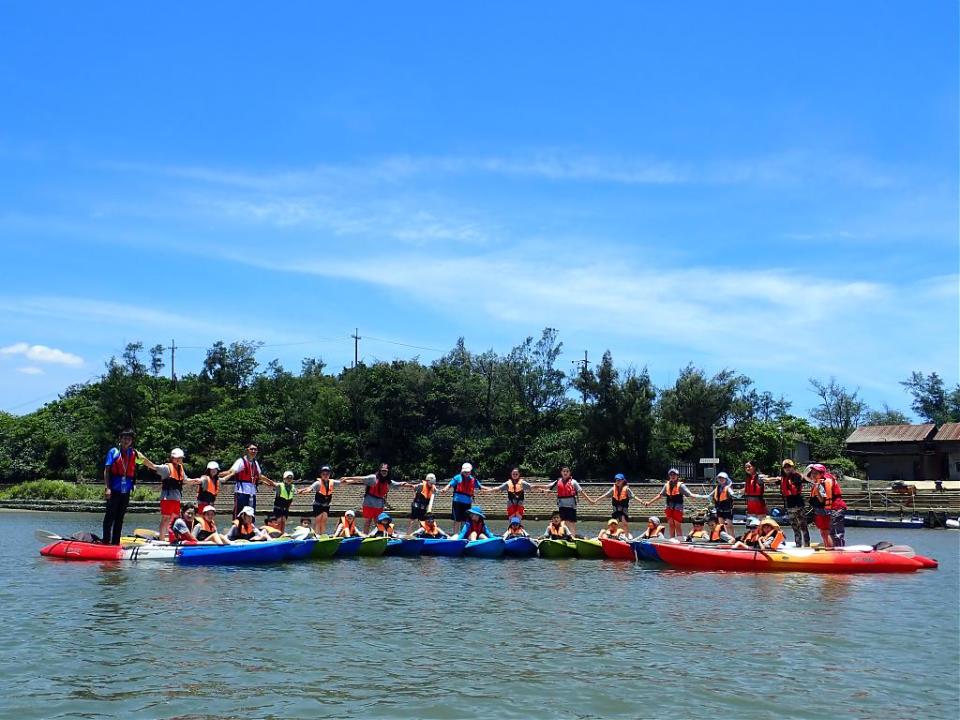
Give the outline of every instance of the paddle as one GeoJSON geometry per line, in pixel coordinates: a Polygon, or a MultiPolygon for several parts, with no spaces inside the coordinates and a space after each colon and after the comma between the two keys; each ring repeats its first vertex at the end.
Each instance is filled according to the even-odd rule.
{"type": "Polygon", "coordinates": [[[38,529],[33,532],[35,536],[40,542],[54,541],[58,541],[66,539],[54,533],[44,530],[38,529]]]}
{"type": "Polygon", "coordinates": [[[158,532],[150,529],[138,528],[133,531],[133,535],[136,537],[139,537],[143,539],[156,539],[160,536],[158,532]]]}

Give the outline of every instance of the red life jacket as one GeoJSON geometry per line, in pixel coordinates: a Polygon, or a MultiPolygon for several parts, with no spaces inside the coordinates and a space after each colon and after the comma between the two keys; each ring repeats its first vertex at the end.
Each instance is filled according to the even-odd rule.
{"type": "Polygon", "coordinates": [[[260,480],[260,472],[258,464],[255,460],[252,464],[246,457],[242,457],[242,468],[236,473],[236,477],[242,482],[250,482],[259,484],[260,480]]]}
{"type": "Polygon", "coordinates": [[[371,496],[376,498],[385,499],[391,487],[390,479],[381,479],[378,474],[375,485],[366,487],[365,492],[365,496],[371,496]]]}
{"type": "Polygon", "coordinates": [[[835,502],[841,500],[842,496],[842,490],[836,478],[831,473],[827,473],[824,480],[825,502],[826,509],[832,509],[835,502]]]}
{"type": "Polygon", "coordinates": [[[556,490],[558,498],[566,498],[575,497],[577,494],[573,478],[565,482],[562,477],[557,480],[556,490]]]}
{"type": "Polygon", "coordinates": [[[799,483],[795,482],[793,478],[797,477],[794,473],[786,476],[781,476],[780,486],[782,495],[786,498],[789,497],[793,497],[801,495],[801,489],[799,483]]]}
{"type": "Polygon", "coordinates": [[[762,498],[764,494],[764,486],[759,480],[756,474],[746,476],[744,494],[748,497],[757,497],[762,498]]]}
{"type": "Polygon", "coordinates": [[[476,532],[478,536],[481,534],[487,534],[486,531],[485,522],[483,519],[477,520],[472,520],[471,518],[469,528],[467,534],[468,535],[471,533],[476,532]]]}
{"type": "Polygon", "coordinates": [[[112,476],[119,478],[134,478],[136,475],[136,451],[131,447],[125,458],[124,451],[118,448],[119,454],[111,464],[110,468],[112,476]]]}
{"type": "Polygon", "coordinates": [[[468,474],[465,478],[461,473],[461,478],[455,486],[454,490],[457,493],[473,497],[475,492],[476,481],[473,476],[468,474]]]}

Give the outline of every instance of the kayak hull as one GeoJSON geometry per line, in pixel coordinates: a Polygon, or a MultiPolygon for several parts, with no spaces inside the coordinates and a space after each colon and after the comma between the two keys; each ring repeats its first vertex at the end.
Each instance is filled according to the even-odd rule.
{"type": "Polygon", "coordinates": [[[342,541],[342,538],[326,537],[321,537],[316,539],[309,557],[313,559],[329,559],[333,557],[337,551],[342,541]]]}
{"type": "Polygon", "coordinates": [[[466,545],[463,552],[464,556],[482,558],[498,558],[503,557],[505,550],[505,542],[501,537],[491,538],[471,541],[466,545]]]}
{"type": "Polygon", "coordinates": [[[286,540],[255,542],[220,546],[216,545],[189,545],[180,547],[176,559],[180,563],[186,565],[250,565],[278,563],[287,560],[294,549],[296,541],[286,540]]]}
{"type": "Polygon", "coordinates": [[[405,557],[420,557],[425,543],[424,539],[414,538],[406,539],[393,539],[389,541],[385,550],[384,555],[388,556],[405,557]]]}
{"type": "Polygon", "coordinates": [[[882,551],[816,550],[809,548],[798,548],[793,550],[761,552],[754,550],[709,547],[665,543],[658,545],[658,554],[665,563],[675,567],[695,570],[765,572],[802,572],[846,574],[853,573],[892,573],[913,572],[924,567],[923,563],[912,557],[882,551]]]}
{"type": "Polygon", "coordinates": [[[288,552],[288,560],[299,560],[311,557],[314,549],[318,541],[316,538],[308,538],[304,539],[294,539],[289,541],[292,545],[288,552]]]}
{"type": "Polygon", "coordinates": [[[454,538],[425,538],[421,554],[425,556],[454,557],[460,557],[463,553],[468,541],[454,538]]]}
{"type": "Polygon", "coordinates": [[[633,548],[636,554],[637,559],[652,562],[662,562],[657,550],[659,543],[655,543],[647,540],[639,540],[632,543],[633,548]]]}
{"type": "Polygon", "coordinates": [[[561,540],[546,539],[539,542],[538,551],[541,558],[550,559],[565,559],[577,557],[577,546],[575,542],[571,541],[561,540]]]}
{"type": "Polygon", "coordinates": [[[604,559],[605,556],[601,542],[595,539],[576,539],[576,548],[577,556],[582,559],[604,559]]]}
{"type": "Polygon", "coordinates": [[[115,561],[174,560],[177,554],[178,547],[167,544],[139,544],[127,546],[106,545],[95,543],[72,540],[60,540],[42,548],[39,553],[43,556],[58,559],[78,561],[115,561]]]}
{"type": "Polygon", "coordinates": [[[615,560],[630,561],[632,562],[636,560],[636,554],[632,544],[624,541],[610,538],[605,538],[601,540],[601,544],[604,554],[607,559],[615,560]]]}
{"type": "Polygon", "coordinates": [[[389,538],[385,537],[380,537],[376,538],[364,538],[361,542],[357,552],[358,557],[379,557],[383,555],[389,542],[389,538]]]}
{"type": "Polygon", "coordinates": [[[357,536],[347,538],[337,538],[341,540],[334,553],[334,557],[353,557],[357,556],[361,544],[364,538],[357,536]]]}
{"type": "Polygon", "coordinates": [[[534,557],[537,553],[537,545],[535,541],[528,537],[513,537],[505,540],[505,555],[509,557],[518,558],[534,557]]]}

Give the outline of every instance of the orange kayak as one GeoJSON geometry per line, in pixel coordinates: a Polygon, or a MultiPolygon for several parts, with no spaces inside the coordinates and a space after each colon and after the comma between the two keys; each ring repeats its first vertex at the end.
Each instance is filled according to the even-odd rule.
{"type": "Polygon", "coordinates": [[[662,543],[657,546],[659,557],[669,565],[685,569],[764,572],[866,573],[890,573],[911,572],[925,568],[937,568],[937,561],[913,553],[911,549],[905,548],[897,552],[870,549],[844,548],[831,550],[808,548],[789,548],[776,551],[760,551],[752,549],[734,549],[730,547],[711,547],[707,545],[662,543]]]}

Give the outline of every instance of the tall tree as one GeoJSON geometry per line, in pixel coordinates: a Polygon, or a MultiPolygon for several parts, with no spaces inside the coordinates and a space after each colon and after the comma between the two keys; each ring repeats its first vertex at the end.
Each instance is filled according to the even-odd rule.
{"type": "Polygon", "coordinates": [[[960,383],[951,390],[947,390],[941,377],[935,371],[925,376],[922,372],[914,371],[908,379],[899,383],[906,388],[913,398],[912,408],[917,415],[929,422],[940,424],[951,422],[960,422],[960,383]]]}
{"type": "Polygon", "coordinates": [[[836,378],[832,377],[825,383],[812,377],[809,381],[812,390],[818,397],[821,403],[810,412],[810,416],[831,435],[839,448],[854,429],[862,425],[868,411],[867,405],[859,396],[859,389],[851,391],[837,383],[836,378]]]}

